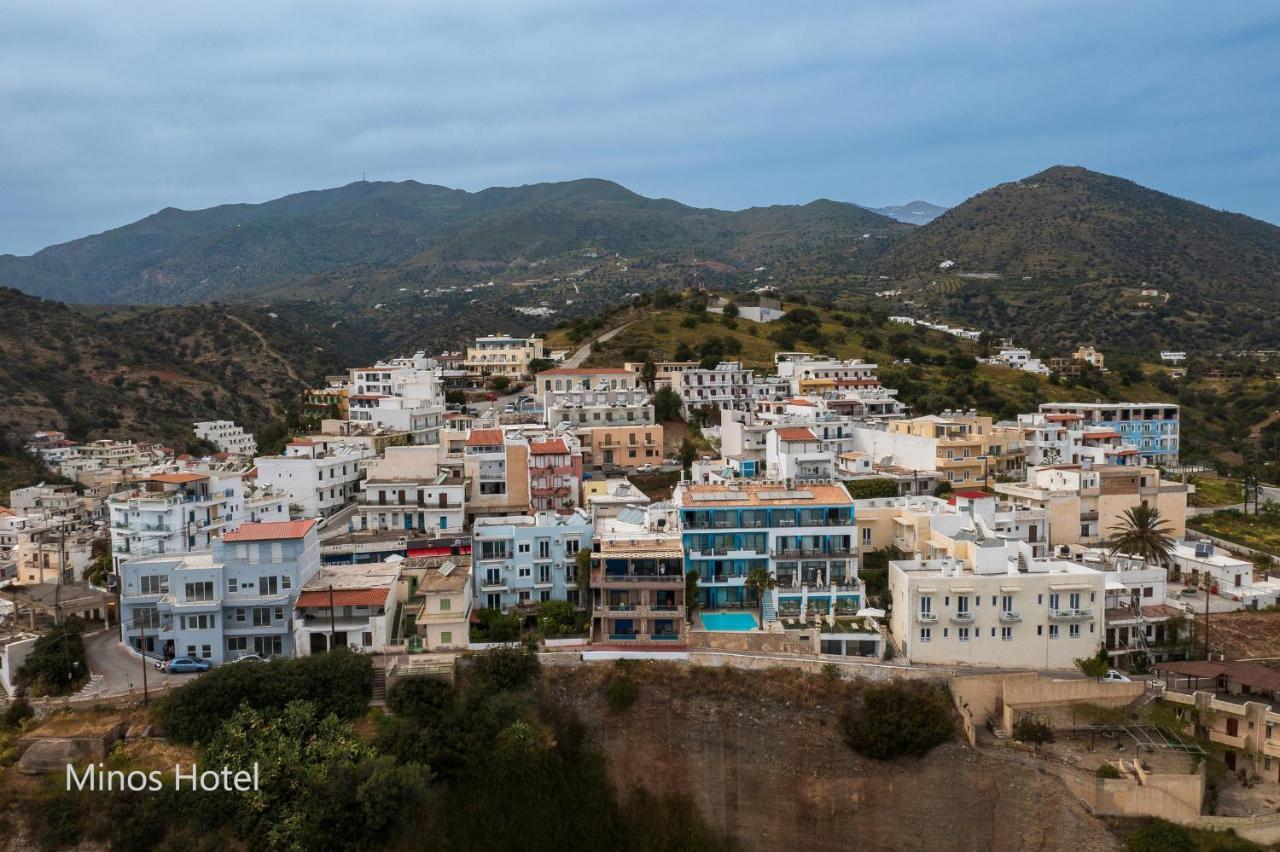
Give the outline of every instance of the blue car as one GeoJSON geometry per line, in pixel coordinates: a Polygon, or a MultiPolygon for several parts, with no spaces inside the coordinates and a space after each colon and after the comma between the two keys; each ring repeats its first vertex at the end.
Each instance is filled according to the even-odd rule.
{"type": "Polygon", "coordinates": [[[166,663],[158,663],[157,668],[168,673],[194,673],[207,671],[213,666],[209,661],[193,658],[183,657],[174,659],[166,663]]]}

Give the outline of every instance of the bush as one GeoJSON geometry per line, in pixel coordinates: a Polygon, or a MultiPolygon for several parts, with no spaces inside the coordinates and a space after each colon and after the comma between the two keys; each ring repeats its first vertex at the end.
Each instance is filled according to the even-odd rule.
{"type": "Polygon", "coordinates": [[[638,684],[630,678],[625,676],[616,676],[610,679],[607,689],[607,700],[611,711],[615,713],[621,713],[629,709],[638,697],[639,689],[638,684]]]}
{"type": "Polygon", "coordinates": [[[202,742],[244,705],[267,714],[281,710],[292,701],[303,700],[313,703],[319,716],[335,715],[344,720],[364,713],[371,695],[372,665],[368,658],[343,647],[327,653],[260,663],[219,666],[166,696],[157,705],[157,715],[167,736],[181,742],[202,742]]]}
{"type": "Polygon", "coordinates": [[[1047,723],[1041,722],[1030,716],[1023,716],[1014,724],[1012,733],[1014,738],[1019,741],[1032,744],[1037,750],[1041,744],[1054,741],[1052,730],[1047,723]]]}
{"type": "Polygon", "coordinates": [[[0,721],[0,728],[9,729],[18,729],[25,720],[34,716],[34,711],[30,704],[25,698],[19,697],[8,707],[0,721]]]}
{"type": "Polygon", "coordinates": [[[844,483],[852,499],[863,499],[885,497],[898,497],[898,485],[894,480],[886,478],[875,478],[871,479],[854,480],[844,483]]]}
{"type": "Polygon", "coordinates": [[[476,656],[469,676],[473,678],[477,687],[495,690],[511,690],[519,688],[531,682],[538,673],[540,666],[536,655],[523,648],[494,648],[476,656]]]}
{"type": "Polygon", "coordinates": [[[500,610],[484,608],[477,611],[477,623],[471,630],[472,640],[478,642],[509,642],[518,641],[520,637],[520,622],[515,616],[503,614],[500,610]]]}
{"type": "Polygon", "coordinates": [[[388,692],[387,699],[389,707],[395,714],[412,718],[419,722],[434,722],[444,716],[453,705],[453,689],[447,684],[434,678],[416,677],[400,681],[388,692]]]}
{"type": "Polygon", "coordinates": [[[1187,828],[1159,819],[1148,819],[1129,835],[1125,843],[1125,849],[1129,852],[1194,852],[1196,844],[1192,834],[1187,828]]]}
{"type": "Polygon", "coordinates": [[[59,625],[37,639],[25,663],[17,672],[18,686],[36,696],[59,696],[71,694],[81,687],[88,679],[89,675],[83,640],[81,623],[78,618],[68,617],[59,625]]]}
{"type": "Polygon", "coordinates": [[[902,756],[922,756],[935,747],[951,739],[954,731],[948,697],[944,691],[930,685],[911,683],[891,683],[870,687],[865,693],[860,703],[846,708],[841,715],[841,723],[846,743],[859,754],[878,760],[887,760],[902,756]]]}
{"type": "Polygon", "coordinates": [[[1114,764],[1107,763],[1098,767],[1095,774],[1097,778],[1104,779],[1119,779],[1123,777],[1122,774],[1114,764]]]}

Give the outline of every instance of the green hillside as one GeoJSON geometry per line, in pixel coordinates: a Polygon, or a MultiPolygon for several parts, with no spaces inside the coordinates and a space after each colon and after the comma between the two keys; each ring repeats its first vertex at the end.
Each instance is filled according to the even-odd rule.
{"type": "Polygon", "coordinates": [[[62,301],[89,303],[190,303],[221,299],[344,297],[349,283],[379,298],[402,287],[438,283],[471,284],[505,273],[520,277],[543,263],[581,252],[646,256],[654,262],[711,261],[739,271],[799,253],[835,254],[843,265],[864,267],[894,239],[911,228],[854,205],[826,201],[732,212],[693,208],[667,199],[648,199],[606,180],[580,180],[469,192],[415,183],[356,183],[340,188],[302,193],[255,205],[225,205],[195,212],[167,208],[134,224],[46,249],[30,257],[0,256],[0,284],[62,301]]]}
{"type": "Polygon", "coordinates": [[[1149,189],[1130,181],[1075,167],[1058,167],[984,191],[913,232],[878,261],[875,272],[891,277],[915,307],[1033,345],[1063,351],[1083,340],[1157,352],[1162,347],[1202,350],[1221,343],[1240,348],[1273,348],[1280,344],[1280,323],[1275,322],[1274,304],[1280,292],[1280,228],[1242,215],[1216,210],[1149,189]]]}

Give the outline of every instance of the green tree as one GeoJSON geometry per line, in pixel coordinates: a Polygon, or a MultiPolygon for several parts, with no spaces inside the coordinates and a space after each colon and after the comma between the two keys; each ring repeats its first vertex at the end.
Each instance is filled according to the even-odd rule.
{"type": "Polygon", "coordinates": [[[589,610],[593,607],[591,577],[592,551],[582,547],[575,556],[575,583],[580,593],[581,605],[589,610]]]}
{"type": "Polygon", "coordinates": [[[764,607],[766,596],[770,590],[776,588],[777,584],[776,580],[766,567],[757,565],[748,570],[745,581],[745,588],[755,591],[760,609],[760,629],[764,629],[764,607]]]}
{"type": "Polygon", "coordinates": [[[1174,547],[1172,528],[1163,519],[1158,509],[1144,504],[1126,510],[1119,522],[1109,529],[1112,535],[1109,549],[1112,555],[1119,553],[1142,558],[1144,562],[1160,564],[1168,561],[1174,547]]]}
{"type": "Polygon", "coordinates": [[[641,377],[647,389],[652,393],[655,385],[658,371],[655,363],[650,357],[646,357],[643,363],[641,371],[641,377]]]}
{"type": "Polygon", "coordinates": [[[682,403],[678,394],[669,386],[664,386],[655,393],[654,398],[655,419],[659,422],[669,422],[681,420],[682,403]]]}
{"type": "Polygon", "coordinates": [[[727,318],[735,318],[739,316],[739,309],[737,305],[734,301],[728,301],[723,309],[723,315],[727,318]]]}
{"type": "Polygon", "coordinates": [[[844,483],[852,499],[863,499],[887,497],[898,497],[898,487],[896,482],[889,478],[878,478],[873,478],[853,480],[844,483]]]}
{"type": "Polygon", "coordinates": [[[686,616],[688,621],[692,622],[693,616],[700,606],[699,583],[699,573],[695,570],[690,570],[685,575],[685,600],[686,616]]]}
{"type": "Polygon", "coordinates": [[[697,456],[697,450],[696,446],[689,436],[685,436],[680,446],[679,456],[683,471],[686,478],[691,477],[691,467],[693,462],[697,456]]]}
{"type": "Polygon", "coordinates": [[[1088,677],[1099,678],[1104,677],[1110,669],[1110,662],[1106,649],[1100,648],[1096,655],[1091,657],[1075,659],[1075,663],[1080,672],[1088,677]]]}
{"type": "Polygon", "coordinates": [[[501,393],[507,389],[510,385],[510,378],[504,375],[493,375],[489,381],[489,387],[494,391],[501,393]]]}
{"type": "Polygon", "coordinates": [[[1013,737],[1018,741],[1032,744],[1034,749],[1037,753],[1041,744],[1053,742],[1053,732],[1048,724],[1040,721],[1029,715],[1024,715],[1017,720],[1013,727],[1013,737]]]}
{"type": "Polygon", "coordinates": [[[76,692],[88,679],[90,674],[86,658],[81,622],[77,617],[70,616],[37,639],[28,657],[17,673],[17,685],[34,696],[62,696],[76,692]]]}

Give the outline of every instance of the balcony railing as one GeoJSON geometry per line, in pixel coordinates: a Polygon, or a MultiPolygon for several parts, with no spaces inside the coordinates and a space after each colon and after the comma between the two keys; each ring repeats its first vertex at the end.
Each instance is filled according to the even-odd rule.
{"type": "Polygon", "coordinates": [[[975,614],[971,611],[965,611],[961,612],[956,612],[951,614],[950,618],[952,622],[960,624],[972,624],[975,620],[975,614]]]}
{"type": "Polygon", "coordinates": [[[1022,619],[1020,612],[1013,610],[1002,610],[1000,615],[1001,621],[1007,623],[1020,622],[1022,619]]]}
{"type": "Polygon", "coordinates": [[[662,575],[650,574],[630,574],[622,575],[596,572],[592,572],[592,581],[603,586],[613,583],[681,583],[685,580],[683,573],[670,573],[662,575]]]}
{"type": "Polygon", "coordinates": [[[1051,609],[1049,615],[1051,620],[1061,621],[1084,620],[1092,618],[1092,608],[1067,608],[1065,609],[1051,609]]]}
{"type": "Polygon", "coordinates": [[[834,547],[827,550],[816,548],[786,548],[772,550],[772,556],[780,558],[850,558],[856,555],[857,551],[850,547],[834,547]]]}
{"type": "Polygon", "coordinates": [[[922,623],[930,624],[937,623],[939,619],[938,613],[932,612],[926,612],[922,611],[917,613],[917,620],[922,623]]]}

